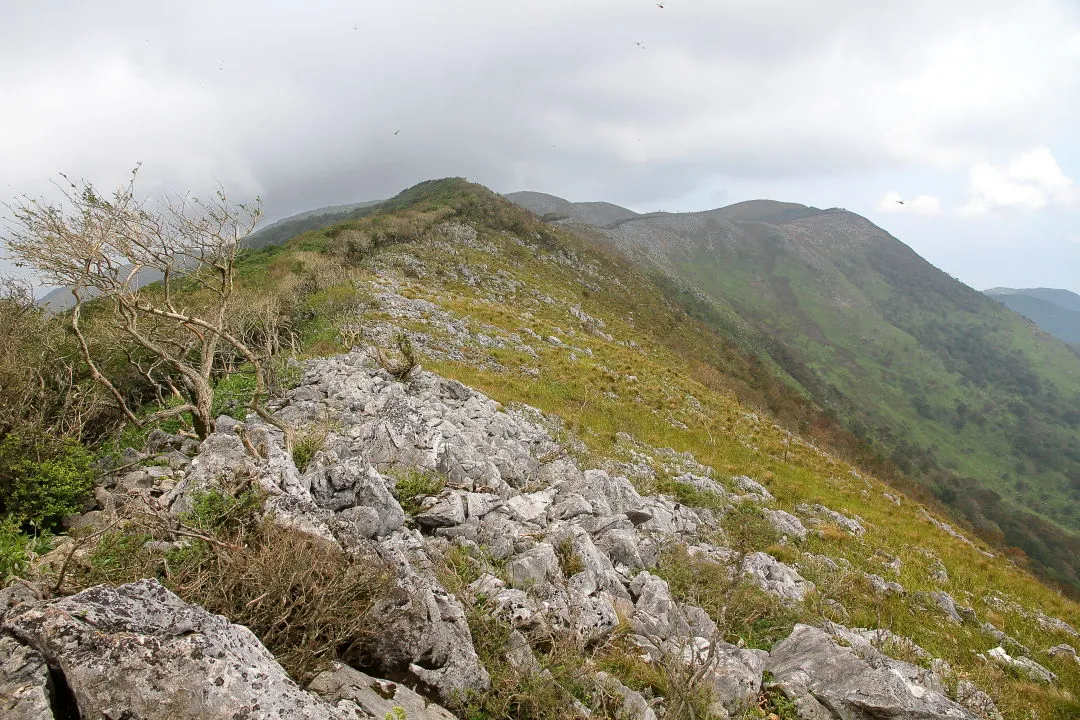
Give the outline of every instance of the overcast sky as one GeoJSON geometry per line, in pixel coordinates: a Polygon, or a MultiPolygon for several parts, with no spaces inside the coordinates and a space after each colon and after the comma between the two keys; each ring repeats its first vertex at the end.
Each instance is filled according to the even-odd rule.
{"type": "Polygon", "coordinates": [[[854,210],[874,220],[946,271],[980,290],[994,285],[1080,288],[1080,51],[1080,4],[1072,0],[881,0],[662,0],[562,0],[498,2],[419,0],[283,3],[258,2],[90,3],[0,1],[0,197],[44,193],[59,170],[110,187],[141,161],[145,190],[205,190],[220,181],[235,196],[262,195],[269,220],[319,206],[387,197],[423,179],[462,175],[502,193],[529,188],[577,200],[607,200],[639,210],[699,210],[759,197],[854,210]]]}

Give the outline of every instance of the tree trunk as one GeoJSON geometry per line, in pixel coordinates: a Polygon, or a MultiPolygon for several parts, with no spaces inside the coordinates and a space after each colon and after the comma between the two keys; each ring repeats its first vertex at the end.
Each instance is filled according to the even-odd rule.
{"type": "Polygon", "coordinates": [[[196,380],[192,377],[193,403],[195,408],[192,412],[193,428],[201,441],[214,431],[214,419],[212,415],[213,390],[209,382],[201,378],[196,380]]]}

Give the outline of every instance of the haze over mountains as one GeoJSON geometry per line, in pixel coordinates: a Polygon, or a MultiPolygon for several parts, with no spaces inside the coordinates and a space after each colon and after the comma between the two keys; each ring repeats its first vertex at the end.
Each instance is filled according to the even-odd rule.
{"type": "Polygon", "coordinates": [[[1072,534],[1080,528],[1080,356],[1002,305],[936,269],[901,242],[859,215],[839,209],[823,209],[759,199],[705,212],[640,214],[605,204],[600,215],[596,203],[574,203],[536,193],[513,193],[506,197],[550,220],[602,239],[651,270],[668,289],[669,296],[710,326],[735,337],[902,470],[918,477],[942,500],[984,531],[1003,534],[1012,543],[1071,575],[1073,562],[1047,550],[1041,539],[1058,532],[1044,518],[1072,534]]]}

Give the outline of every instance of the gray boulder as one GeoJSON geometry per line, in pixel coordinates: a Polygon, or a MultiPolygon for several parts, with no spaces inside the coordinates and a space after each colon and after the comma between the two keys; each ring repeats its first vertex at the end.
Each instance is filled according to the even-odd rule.
{"type": "Polygon", "coordinates": [[[825,523],[833,524],[854,536],[860,536],[865,533],[865,529],[858,519],[848,517],[821,504],[800,504],[795,507],[796,512],[809,519],[816,524],[825,523]]]}
{"type": "Polygon", "coordinates": [[[806,540],[807,535],[807,530],[800,520],[795,516],[782,510],[764,509],[764,516],[775,531],[785,538],[793,538],[800,541],[806,540]]]}
{"type": "Polygon", "coordinates": [[[508,569],[511,584],[515,589],[528,590],[545,584],[549,581],[561,577],[561,571],[557,557],[552,546],[546,543],[542,543],[530,550],[514,558],[510,563],[508,569]]]}
{"type": "Polygon", "coordinates": [[[743,572],[755,582],[761,589],[778,597],[782,602],[792,604],[802,602],[815,585],[801,576],[796,570],[763,552],[755,552],[746,556],[743,566],[743,572]]]}
{"type": "Polygon", "coordinates": [[[20,604],[5,614],[3,629],[44,657],[49,666],[59,670],[70,689],[82,718],[138,717],[147,720],[174,720],[277,716],[317,720],[355,717],[345,709],[334,707],[299,688],[249,630],[182,601],[155,580],[149,579],[115,588],[98,586],[64,599],[20,604]]]}
{"type": "Polygon", "coordinates": [[[7,720],[51,720],[54,716],[51,708],[54,691],[45,659],[40,653],[8,636],[0,636],[0,715],[7,720]]]}
{"type": "Polygon", "coordinates": [[[400,707],[405,713],[406,720],[454,720],[455,716],[443,707],[428,701],[422,696],[401,684],[374,678],[350,667],[337,663],[330,669],[315,677],[308,686],[308,690],[333,703],[344,700],[355,704],[364,712],[378,720],[396,717],[394,707],[400,707]]]}
{"type": "Polygon", "coordinates": [[[757,696],[761,689],[763,674],[769,653],[761,650],[746,649],[718,641],[711,650],[711,664],[704,679],[712,689],[714,696],[724,707],[727,712],[735,714],[745,709],[749,701],[757,696]]]}
{"type": "Polygon", "coordinates": [[[609,716],[628,720],[656,720],[656,714],[642,695],[622,684],[619,680],[605,672],[601,671],[596,674],[597,692],[604,707],[610,710],[609,716]]]}
{"type": "Polygon", "coordinates": [[[1002,667],[1010,667],[1032,680],[1049,684],[1056,682],[1057,676],[1051,671],[1037,662],[1025,656],[1010,656],[1003,647],[999,646],[988,651],[987,656],[1002,667]]]}
{"type": "Polygon", "coordinates": [[[858,656],[853,648],[837,645],[827,632],[799,623],[790,635],[773,648],[765,669],[774,675],[772,684],[796,704],[800,717],[810,720],[868,720],[880,718],[895,720],[980,720],[977,715],[946,697],[935,685],[940,686],[924,669],[896,660],[883,664],[870,663],[858,656]]]}
{"type": "Polygon", "coordinates": [[[429,507],[415,516],[416,523],[424,527],[433,528],[451,527],[463,524],[466,519],[466,508],[465,503],[460,495],[451,490],[445,492],[429,507]]]}

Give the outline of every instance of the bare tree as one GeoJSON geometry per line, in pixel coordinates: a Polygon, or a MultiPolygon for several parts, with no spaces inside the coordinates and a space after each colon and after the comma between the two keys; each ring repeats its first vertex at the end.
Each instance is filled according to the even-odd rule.
{"type": "Polygon", "coordinates": [[[266,386],[260,357],[229,330],[230,303],[233,297],[236,265],[242,241],[254,228],[260,215],[259,205],[231,204],[222,190],[203,200],[183,194],[158,201],[138,199],[135,190],[138,166],[128,181],[106,199],[86,180],[76,184],[64,176],[56,183],[64,198],[59,205],[23,196],[8,207],[12,216],[5,243],[11,255],[22,264],[36,270],[51,283],[69,287],[75,299],[69,318],[83,358],[93,378],[107,390],[124,416],[131,422],[141,426],[190,412],[196,433],[203,438],[214,430],[212,374],[223,351],[239,353],[251,366],[256,380],[250,409],[284,432],[289,443],[292,433],[262,403],[266,386]],[[104,321],[123,342],[128,359],[145,379],[179,399],[179,403],[140,417],[95,358],[82,324],[87,301],[94,297],[94,322],[104,321]],[[99,303],[108,303],[111,313],[95,312],[99,303]],[[161,278],[157,283],[144,284],[147,275],[161,278]]]}

